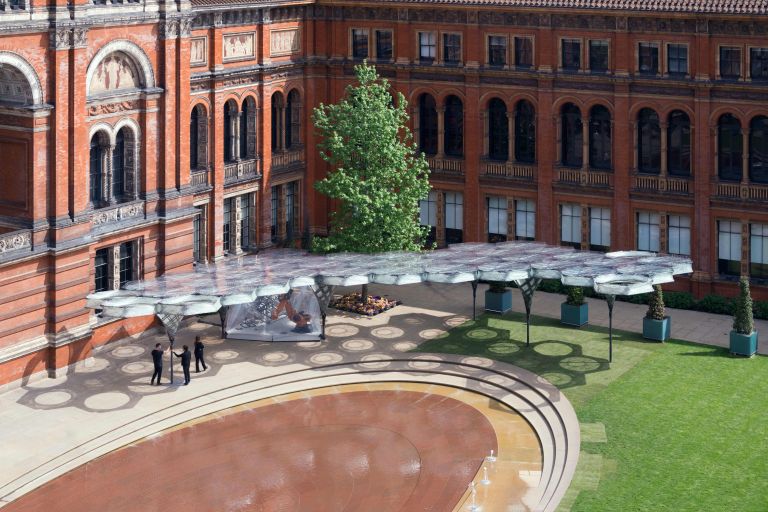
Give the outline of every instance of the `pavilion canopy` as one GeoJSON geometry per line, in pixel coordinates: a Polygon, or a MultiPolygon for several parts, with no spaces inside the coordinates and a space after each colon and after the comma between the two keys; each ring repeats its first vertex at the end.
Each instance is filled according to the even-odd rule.
{"type": "Polygon", "coordinates": [[[308,286],[319,287],[360,285],[370,283],[403,285],[424,282],[454,283],[475,282],[479,280],[523,283],[527,281],[546,279],[560,280],[563,284],[593,288],[599,293],[615,295],[629,295],[651,291],[653,284],[672,282],[673,276],[692,272],[691,260],[687,257],[663,255],[640,251],[605,253],[582,251],[534,242],[511,241],[497,244],[483,243],[456,244],[445,250],[416,253],[350,254],[315,255],[294,250],[268,250],[255,255],[231,257],[217,263],[200,265],[190,272],[170,274],[149,280],[128,283],[122,290],[98,292],[88,296],[87,307],[102,310],[105,316],[126,317],[149,315],[191,315],[217,312],[221,307],[252,302],[259,297],[285,293],[292,288],[308,286]]]}

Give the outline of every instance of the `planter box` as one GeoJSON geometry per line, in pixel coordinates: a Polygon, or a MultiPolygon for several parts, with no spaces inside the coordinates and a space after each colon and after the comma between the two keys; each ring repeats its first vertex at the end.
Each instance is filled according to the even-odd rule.
{"type": "Polygon", "coordinates": [[[730,342],[729,346],[731,354],[751,357],[757,352],[758,331],[754,331],[750,334],[747,335],[739,333],[731,329],[730,334],[730,342]]]}
{"type": "Polygon", "coordinates": [[[567,303],[561,303],[561,323],[568,325],[579,327],[586,325],[588,322],[588,305],[587,303],[577,306],[570,305],[567,303]]]}
{"type": "Polygon", "coordinates": [[[492,292],[489,290],[485,290],[485,310],[490,312],[505,313],[512,309],[512,290],[506,290],[502,293],[492,292]]]}
{"type": "Polygon", "coordinates": [[[670,338],[671,334],[671,322],[670,317],[665,316],[663,320],[658,320],[645,317],[643,319],[643,337],[647,339],[659,341],[664,341],[670,338]]]}

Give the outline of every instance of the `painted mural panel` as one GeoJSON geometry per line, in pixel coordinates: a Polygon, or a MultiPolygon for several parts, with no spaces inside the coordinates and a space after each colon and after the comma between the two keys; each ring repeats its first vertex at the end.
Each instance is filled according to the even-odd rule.
{"type": "Polygon", "coordinates": [[[244,60],[255,58],[255,33],[239,33],[237,34],[229,34],[223,36],[223,61],[244,60]]]}

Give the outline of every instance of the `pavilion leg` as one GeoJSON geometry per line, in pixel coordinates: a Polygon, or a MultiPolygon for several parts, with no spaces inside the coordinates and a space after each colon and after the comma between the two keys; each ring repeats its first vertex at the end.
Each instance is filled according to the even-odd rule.
{"type": "Polygon", "coordinates": [[[473,317],[472,315],[473,322],[476,318],[476,296],[478,284],[478,280],[475,280],[471,282],[472,289],[473,305],[473,317]]]}
{"type": "Polygon", "coordinates": [[[323,340],[327,339],[326,338],[325,334],[326,322],[326,317],[327,317],[326,313],[322,313],[321,316],[322,323],[321,327],[321,331],[320,338],[323,340]]]}
{"type": "Polygon", "coordinates": [[[169,374],[170,372],[169,380],[172,385],[173,382],[173,356],[174,358],[173,352],[175,337],[177,333],[182,320],[183,320],[183,315],[175,314],[168,314],[162,313],[157,315],[159,320],[163,323],[170,342],[170,361],[169,374]]]}
{"type": "Polygon", "coordinates": [[[615,302],[615,295],[605,295],[608,306],[609,312],[609,362],[612,362],[612,318],[613,310],[615,302]]]}
{"type": "Polygon", "coordinates": [[[226,339],[227,335],[225,330],[227,314],[227,310],[226,306],[222,306],[219,310],[219,314],[221,322],[221,337],[222,339],[226,339]]]}
{"type": "Polygon", "coordinates": [[[526,345],[530,346],[530,318],[532,306],[532,301],[534,293],[541,281],[541,279],[539,278],[530,277],[524,280],[514,281],[521,291],[526,309],[526,345]]]}
{"type": "Polygon", "coordinates": [[[333,293],[334,287],[330,285],[326,285],[321,282],[316,285],[311,287],[311,288],[317,299],[320,308],[322,321],[320,339],[324,340],[326,339],[325,332],[327,312],[328,305],[333,293]]]}

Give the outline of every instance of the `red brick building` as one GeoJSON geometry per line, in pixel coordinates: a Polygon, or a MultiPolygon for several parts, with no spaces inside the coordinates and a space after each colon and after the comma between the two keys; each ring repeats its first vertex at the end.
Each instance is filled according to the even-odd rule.
{"type": "Polygon", "coordinates": [[[567,5],[553,0],[463,2],[256,2],[133,0],[0,0],[0,384],[46,371],[53,372],[87,356],[93,347],[147,328],[153,319],[120,322],[97,319],[84,306],[88,292],[117,288],[125,281],[191,268],[194,261],[208,261],[277,243],[297,243],[326,230],[327,201],[313,193],[312,183],[326,170],[317,153],[309,116],[314,105],[337,100],[352,77],[352,64],[367,57],[408,98],[415,137],[430,161],[434,191],[422,205],[422,220],[432,225],[437,243],[525,238],[599,249],[642,249],[692,255],[697,272],[677,286],[697,293],[732,293],[732,280],[741,273],[752,276],[759,299],[768,296],[760,281],[768,277],[768,22],[765,5],[744,0],[646,2],[585,0],[567,5]]]}

